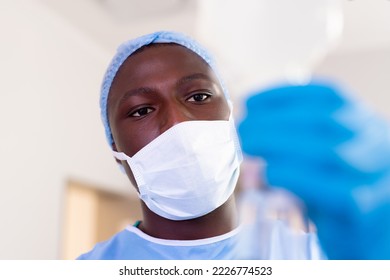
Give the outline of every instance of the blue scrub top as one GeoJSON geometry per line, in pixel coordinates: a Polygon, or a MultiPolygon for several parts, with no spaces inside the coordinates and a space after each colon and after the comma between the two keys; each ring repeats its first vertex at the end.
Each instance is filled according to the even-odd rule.
{"type": "Polygon", "coordinates": [[[315,235],[304,233],[297,234],[277,223],[276,221],[269,236],[266,241],[262,241],[261,248],[257,249],[253,252],[248,251],[249,247],[252,251],[255,246],[246,246],[250,238],[250,230],[244,226],[241,226],[232,231],[222,235],[205,239],[193,240],[168,240],[156,238],[148,235],[144,233],[135,226],[130,226],[115,235],[109,240],[99,243],[90,251],[80,256],[78,260],[222,260],[245,259],[320,259],[324,258],[315,235]]]}

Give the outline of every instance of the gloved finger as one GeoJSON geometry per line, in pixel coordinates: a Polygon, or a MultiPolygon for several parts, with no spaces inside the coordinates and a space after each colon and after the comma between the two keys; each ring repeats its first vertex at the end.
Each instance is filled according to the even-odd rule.
{"type": "Polygon", "coordinates": [[[291,107],[281,110],[264,111],[258,110],[250,110],[246,111],[244,116],[238,122],[243,122],[246,120],[256,119],[256,120],[269,123],[278,122],[292,121],[297,120],[302,122],[312,119],[312,120],[331,119],[335,119],[332,115],[342,108],[337,109],[324,107],[315,108],[311,106],[299,106],[291,107]]]}
{"type": "Polygon", "coordinates": [[[335,109],[340,107],[345,104],[345,97],[340,94],[341,91],[333,86],[317,84],[311,84],[303,86],[291,86],[277,87],[262,91],[248,98],[246,105],[247,111],[269,112],[270,111],[281,111],[291,107],[316,107],[321,108],[326,107],[335,109]]]}
{"type": "Polygon", "coordinates": [[[260,121],[255,119],[245,119],[238,127],[238,131],[243,151],[251,155],[264,156],[268,153],[278,151],[282,153],[290,151],[296,151],[304,154],[317,154],[321,156],[340,143],[350,139],[354,136],[353,132],[336,122],[324,119],[320,120],[315,120],[311,119],[303,121],[295,120],[286,120],[282,122],[274,122],[272,123],[260,121]]]}
{"type": "Polygon", "coordinates": [[[378,199],[368,208],[357,204],[356,212],[350,214],[346,216],[338,216],[330,215],[325,211],[312,211],[311,220],[315,223],[318,230],[318,235],[322,245],[330,259],[389,259],[390,255],[390,226],[388,219],[390,212],[390,193],[389,182],[385,180],[369,187],[367,196],[382,196],[378,199]]]}
{"type": "Polygon", "coordinates": [[[296,134],[291,134],[287,137],[278,135],[276,136],[266,130],[263,137],[247,137],[241,138],[242,148],[245,153],[252,156],[258,156],[268,161],[275,157],[294,158],[301,158],[306,161],[318,162],[335,161],[339,164],[338,160],[342,161],[344,165],[347,165],[363,173],[381,172],[390,171],[390,142],[385,141],[382,137],[366,137],[363,133],[352,138],[347,134],[335,138],[335,133],[321,136],[323,134],[311,135],[308,130],[304,130],[300,133],[296,134]]]}
{"type": "Polygon", "coordinates": [[[355,106],[354,111],[342,111],[338,114],[334,118],[352,131],[356,131],[354,137],[350,140],[342,143],[336,148],[341,157],[342,157],[352,165],[358,166],[363,171],[370,172],[374,170],[381,170],[390,169],[390,125],[371,111],[365,110],[355,106]]]}
{"type": "Polygon", "coordinates": [[[276,152],[287,153],[294,153],[295,157],[300,155],[295,151],[300,151],[302,156],[306,156],[310,154],[321,156],[325,154],[329,151],[336,151],[352,165],[357,166],[363,172],[378,169],[390,168],[390,130],[387,123],[383,121],[370,111],[358,106],[349,106],[351,107],[338,111],[333,117],[327,116],[318,116],[311,118],[304,119],[294,116],[290,118],[284,115],[278,116],[273,120],[262,117],[258,118],[247,118],[239,125],[238,129],[244,151],[249,154],[265,157],[276,152]]]}
{"type": "Polygon", "coordinates": [[[359,186],[373,184],[381,174],[366,174],[357,171],[347,165],[335,164],[334,161],[328,162],[302,162],[301,159],[296,160],[290,159],[274,159],[267,162],[265,169],[265,177],[267,182],[272,186],[276,186],[285,188],[297,195],[302,199],[311,207],[318,209],[337,215],[348,214],[355,211],[356,206],[351,195],[351,190],[359,186]]]}

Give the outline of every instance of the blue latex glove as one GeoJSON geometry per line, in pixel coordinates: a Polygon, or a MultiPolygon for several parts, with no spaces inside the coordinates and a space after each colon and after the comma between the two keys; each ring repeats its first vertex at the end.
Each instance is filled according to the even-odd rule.
{"type": "Polygon", "coordinates": [[[294,193],[305,202],[310,219],[316,224],[321,244],[329,259],[390,259],[390,129],[386,122],[355,100],[347,96],[339,89],[331,85],[313,84],[305,86],[288,86],[275,88],[261,92],[249,98],[246,105],[246,115],[238,127],[244,153],[263,158],[266,163],[265,178],[269,185],[283,187],[294,193]]]}

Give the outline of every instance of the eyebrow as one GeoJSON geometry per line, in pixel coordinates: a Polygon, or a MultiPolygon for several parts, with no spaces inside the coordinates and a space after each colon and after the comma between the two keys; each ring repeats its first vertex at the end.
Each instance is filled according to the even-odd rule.
{"type": "MultiPolygon", "coordinates": [[[[129,98],[133,96],[144,94],[149,94],[157,92],[157,89],[156,89],[152,87],[140,87],[138,88],[132,89],[126,92],[120,99],[119,103],[123,103],[125,101],[129,98]]],[[[209,75],[202,73],[196,73],[180,78],[176,83],[177,88],[178,87],[186,83],[196,80],[206,80],[210,82],[215,83],[215,82],[209,75]]]]}
{"type": "Polygon", "coordinates": [[[202,73],[195,73],[181,78],[177,81],[176,86],[180,86],[188,82],[195,80],[206,80],[210,82],[215,83],[215,82],[209,75],[202,73]]]}
{"type": "Polygon", "coordinates": [[[155,93],[157,90],[153,88],[149,87],[141,87],[139,88],[133,89],[128,91],[120,98],[119,103],[123,103],[125,101],[129,98],[133,96],[144,94],[146,94],[155,93]]]}

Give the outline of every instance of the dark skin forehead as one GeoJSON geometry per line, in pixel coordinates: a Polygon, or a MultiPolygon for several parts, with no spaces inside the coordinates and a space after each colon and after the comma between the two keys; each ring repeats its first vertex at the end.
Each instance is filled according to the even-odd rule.
{"type": "Polygon", "coordinates": [[[173,125],[181,121],[200,120],[227,120],[230,113],[224,94],[217,78],[207,63],[195,53],[182,46],[175,44],[155,44],[159,47],[146,47],[127,58],[118,71],[111,87],[108,102],[108,115],[114,141],[114,148],[132,156],[143,147],[173,125]],[[203,92],[211,95],[205,102],[192,102],[194,94],[203,92]],[[134,112],[139,109],[151,112],[142,117],[132,117],[140,114],[134,112]]]}
{"type": "MultiPolygon", "coordinates": [[[[184,47],[174,43],[154,43],[156,44],[151,44],[143,46],[130,55],[123,63],[118,70],[115,76],[110,89],[107,102],[107,113],[110,117],[110,100],[114,98],[115,92],[122,89],[117,89],[123,87],[123,79],[130,87],[130,76],[128,72],[129,68],[132,68],[132,65],[137,65],[137,60],[133,58],[148,50],[153,49],[161,48],[162,47],[173,46],[180,49],[181,52],[187,52],[189,56],[196,57],[199,62],[203,63],[208,70],[212,72],[212,71],[208,64],[200,57],[196,54],[184,47]]],[[[217,80],[213,73],[212,74],[216,80],[217,80]]]]}

